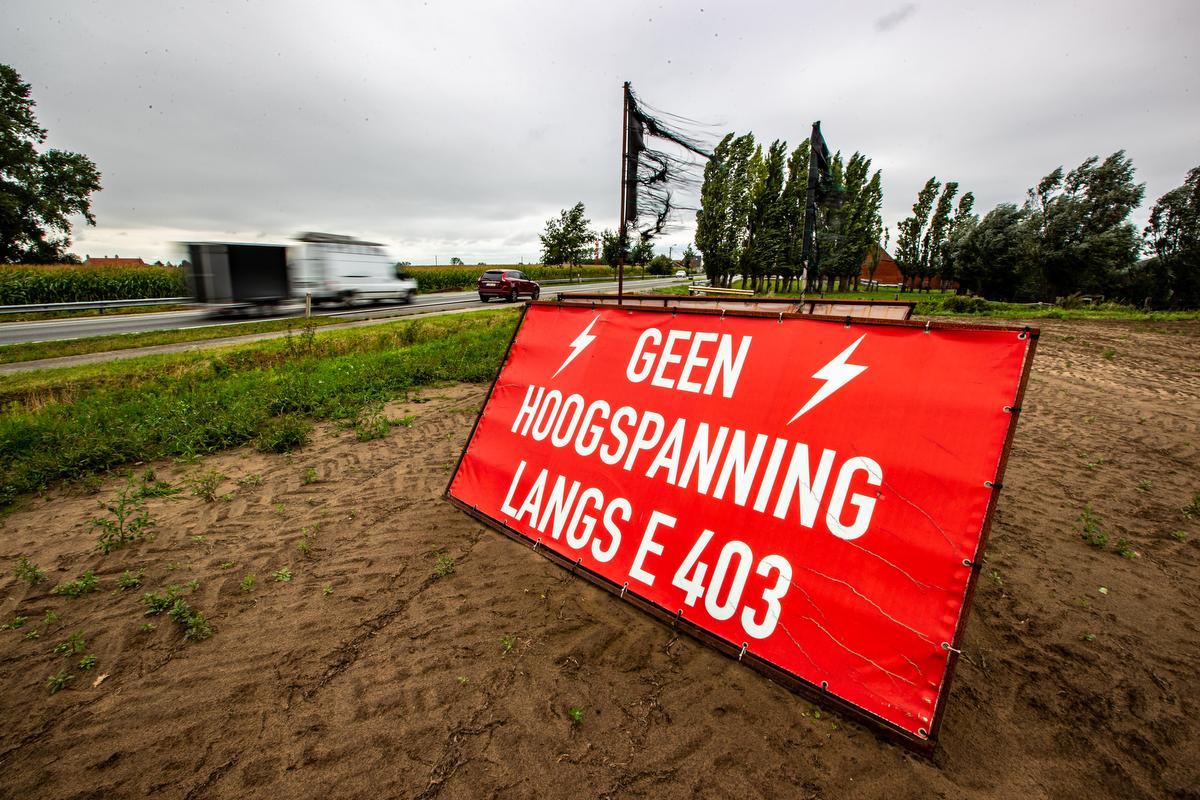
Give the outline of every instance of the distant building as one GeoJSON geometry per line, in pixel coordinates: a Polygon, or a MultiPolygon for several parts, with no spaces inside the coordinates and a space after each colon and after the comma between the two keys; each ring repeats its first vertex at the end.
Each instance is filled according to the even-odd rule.
{"type": "MultiPolygon", "coordinates": [[[[904,282],[904,278],[898,266],[892,256],[882,248],[878,248],[879,254],[879,260],[874,273],[873,280],[880,284],[898,285],[904,282]]],[[[873,253],[868,253],[861,266],[860,273],[860,281],[871,280],[870,269],[873,253]]],[[[928,280],[923,288],[934,289],[942,289],[941,278],[934,276],[928,280]]],[[[956,284],[951,283],[946,288],[957,288],[956,284]]]]}
{"type": "Polygon", "coordinates": [[[110,257],[91,257],[89,254],[84,262],[84,266],[120,266],[131,267],[146,266],[145,262],[140,258],[123,258],[118,256],[110,257]]]}
{"type": "MultiPolygon", "coordinates": [[[[902,282],[903,278],[897,264],[889,253],[881,248],[877,248],[879,258],[873,278],[877,282],[883,284],[897,284],[902,282]]],[[[870,269],[874,254],[869,252],[864,259],[860,271],[860,280],[865,281],[871,279],[870,269]]]]}

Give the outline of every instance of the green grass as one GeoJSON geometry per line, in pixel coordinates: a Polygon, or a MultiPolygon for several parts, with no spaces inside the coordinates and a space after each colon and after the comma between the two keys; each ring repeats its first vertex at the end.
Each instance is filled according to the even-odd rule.
{"type": "Polygon", "coordinates": [[[174,354],[59,370],[42,370],[9,377],[0,393],[0,507],[60,480],[77,480],[131,463],[166,457],[190,457],[252,442],[282,418],[352,420],[369,404],[387,401],[413,389],[441,382],[486,382],[492,380],[514,328],[516,313],[509,310],[399,322],[387,325],[325,332],[314,336],[311,349],[306,353],[277,340],[204,353],[174,354]]]}
{"type": "MultiPolygon", "coordinates": [[[[296,319],[282,319],[161,331],[98,336],[69,340],[13,344],[0,346],[0,364],[155,346],[276,332],[291,329],[299,331],[305,321],[296,319]]],[[[310,318],[312,324],[317,327],[340,323],[346,323],[345,319],[329,316],[316,316],[310,318]]]]}
{"type": "MultiPolygon", "coordinates": [[[[876,289],[859,291],[815,293],[805,293],[806,299],[867,300],[896,300],[916,302],[914,316],[936,316],[1009,319],[1126,320],[1156,322],[1200,319],[1200,311],[1144,311],[1138,307],[1109,303],[1092,306],[1066,308],[1052,305],[1027,305],[989,301],[976,298],[961,297],[949,292],[903,292],[876,289]]],[[[688,286],[679,285],[651,290],[654,294],[688,295],[688,286]]],[[[759,293],[756,297],[799,298],[800,292],[783,293],[759,293]]],[[[733,288],[741,288],[736,281],[733,288]]]]}
{"type": "Polygon", "coordinates": [[[74,318],[123,316],[133,314],[158,313],[172,311],[186,310],[189,306],[182,304],[167,304],[163,305],[148,305],[117,308],[85,309],[34,312],[0,315],[0,330],[4,323],[26,322],[70,318],[74,318]]]}

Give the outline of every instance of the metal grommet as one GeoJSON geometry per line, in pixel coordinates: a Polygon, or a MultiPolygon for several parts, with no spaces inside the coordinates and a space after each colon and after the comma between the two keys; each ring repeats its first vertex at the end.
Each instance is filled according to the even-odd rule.
{"type": "Polygon", "coordinates": [[[963,558],[965,559],[962,560],[962,565],[966,567],[972,567],[973,563],[968,559],[963,558]]]}
{"type": "Polygon", "coordinates": [[[628,582],[625,582],[619,594],[619,598],[623,598],[624,595],[628,588],[628,582]]]}
{"type": "Polygon", "coordinates": [[[741,662],[742,658],[747,651],[748,647],[748,643],[743,642],[741,649],[738,655],[738,661],[741,662]]]}
{"type": "Polygon", "coordinates": [[[927,321],[925,326],[924,331],[925,334],[929,334],[931,331],[931,321],[927,321]]]}
{"type": "Polygon", "coordinates": [[[542,541],[540,537],[534,542],[533,549],[536,550],[540,545],[541,541],[542,541]]]}
{"type": "Polygon", "coordinates": [[[993,481],[989,480],[985,480],[983,485],[988,488],[994,488],[994,484],[993,481]]]}
{"type": "Polygon", "coordinates": [[[928,734],[927,730],[923,728],[918,728],[918,735],[922,738],[928,738],[928,734]]]}
{"type": "Polygon", "coordinates": [[[1018,335],[1018,340],[1024,340],[1028,337],[1030,328],[1026,325],[1018,335]]]}
{"type": "Polygon", "coordinates": [[[682,609],[679,609],[676,616],[673,621],[672,626],[673,628],[677,626],[678,622],[682,619],[682,609]]]}

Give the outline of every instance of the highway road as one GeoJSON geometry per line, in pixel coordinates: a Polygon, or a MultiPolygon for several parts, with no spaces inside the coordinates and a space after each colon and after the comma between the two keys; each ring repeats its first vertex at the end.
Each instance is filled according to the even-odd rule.
{"type": "MultiPolygon", "coordinates": [[[[76,339],[94,336],[190,328],[302,316],[304,307],[300,306],[284,307],[279,313],[261,316],[245,317],[212,316],[212,311],[200,309],[166,312],[57,319],[29,322],[0,323],[0,344],[76,339]]],[[[314,311],[315,315],[334,316],[349,322],[377,317],[391,318],[432,311],[465,310],[489,305],[500,307],[508,304],[501,301],[480,302],[475,291],[420,294],[412,304],[382,304],[314,311]]],[[[549,285],[542,286],[542,299],[552,299],[558,292],[613,292],[618,285],[614,282],[549,285]]],[[[636,291],[687,282],[678,278],[652,278],[625,281],[627,290],[636,291]]]]}

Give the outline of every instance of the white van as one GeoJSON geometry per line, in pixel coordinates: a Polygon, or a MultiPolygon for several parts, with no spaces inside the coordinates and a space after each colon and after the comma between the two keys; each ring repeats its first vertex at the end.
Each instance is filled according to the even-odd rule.
{"type": "Polygon", "coordinates": [[[301,299],[311,291],[313,302],[338,302],[349,304],[361,299],[396,299],[411,303],[417,291],[417,282],[402,272],[380,244],[335,234],[305,233],[296,238],[301,244],[293,248],[289,258],[288,268],[293,297],[301,299]]]}

